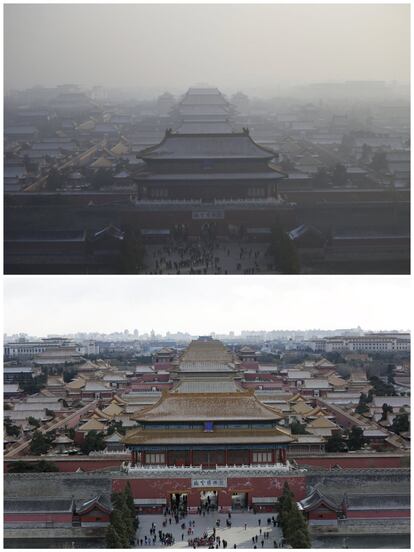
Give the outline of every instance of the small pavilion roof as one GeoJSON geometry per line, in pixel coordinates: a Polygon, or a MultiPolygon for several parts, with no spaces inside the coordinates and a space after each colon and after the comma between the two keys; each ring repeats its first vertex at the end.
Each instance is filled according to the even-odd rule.
{"type": "Polygon", "coordinates": [[[315,487],[311,494],[302,500],[298,503],[301,509],[306,512],[313,510],[317,508],[322,505],[329,509],[341,513],[342,509],[335,499],[326,495],[322,493],[318,487],[315,487]]]}
{"type": "Polygon", "coordinates": [[[95,497],[84,502],[77,507],[77,514],[82,515],[87,513],[91,511],[95,508],[97,508],[105,513],[110,513],[112,510],[111,504],[108,501],[106,497],[102,495],[99,495],[95,497]]]}

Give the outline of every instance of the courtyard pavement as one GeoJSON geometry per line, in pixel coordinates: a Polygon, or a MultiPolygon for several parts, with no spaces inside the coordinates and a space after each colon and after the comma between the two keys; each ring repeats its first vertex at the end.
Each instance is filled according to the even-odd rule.
{"type": "Polygon", "coordinates": [[[158,548],[163,547],[158,538],[158,530],[172,533],[176,542],[170,547],[175,548],[188,548],[188,538],[202,537],[205,531],[210,536],[218,518],[220,522],[220,527],[216,529],[216,535],[227,541],[227,549],[233,549],[235,544],[237,548],[254,548],[252,537],[258,536],[257,549],[262,549],[262,540],[264,549],[274,548],[274,540],[280,546],[282,535],[280,528],[267,523],[267,519],[276,514],[264,513],[260,514],[246,513],[231,513],[232,528],[226,528],[227,514],[219,514],[212,512],[204,516],[196,514],[187,516],[177,524],[172,517],[172,523],[163,528],[162,523],[166,518],[162,515],[139,515],[139,527],[137,534],[138,548],[141,548],[139,539],[149,538],[152,523],[156,524],[157,541],[149,546],[144,543],[142,548],[158,548]],[[187,535],[188,522],[195,520],[194,534],[190,536],[187,535]],[[181,526],[184,521],[187,527],[182,531],[181,526]],[[269,533],[269,538],[264,538],[262,533],[269,533]],[[262,521],[259,527],[259,520],[262,521]],[[184,533],[184,540],[181,539],[184,533]]]}
{"type": "Polygon", "coordinates": [[[146,245],[145,250],[146,254],[144,260],[146,273],[159,274],[258,274],[274,273],[274,261],[267,253],[269,244],[254,242],[225,242],[208,247],[195,241],[182,248],[172,245],[146,245]]]}

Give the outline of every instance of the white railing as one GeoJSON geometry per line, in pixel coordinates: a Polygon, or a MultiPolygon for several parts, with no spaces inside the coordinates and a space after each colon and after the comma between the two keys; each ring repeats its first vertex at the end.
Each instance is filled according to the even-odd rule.
{"type": "Polygon", "coordinates": [[[155,465],[147,465],[133,464],[130,462],[123,462],[121,466],[121,471],[133,475],[143,475],[147,476],[156,475],[177,475],[181,474],[186,476],[197,475],[216,477],[220,474],[224,475],[256,475],[284,473],[291,471],[293,469],[289,462],[285,464],[280,463],[272,464],[231,465],[218,465],[214,468],[205,468],[201,465],[197,466],[177,466],[155,465]]]}

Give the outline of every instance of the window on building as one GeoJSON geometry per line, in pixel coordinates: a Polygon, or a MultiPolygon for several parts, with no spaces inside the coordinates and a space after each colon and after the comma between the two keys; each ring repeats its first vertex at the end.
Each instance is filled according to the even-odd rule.
{"type": "Polygon", "coordinates": [[[255,463],[272,463],[273,459],[272,458],[272,452],[270,451],[263,451],[259,452],[253,452],[252,457],[252,462],[255,463]]]}
{"type": "Polygon", "coordinates": [[[165,464],[165,454],[163,453],[146,453],[145,458],[147,464],[165,464]]]}

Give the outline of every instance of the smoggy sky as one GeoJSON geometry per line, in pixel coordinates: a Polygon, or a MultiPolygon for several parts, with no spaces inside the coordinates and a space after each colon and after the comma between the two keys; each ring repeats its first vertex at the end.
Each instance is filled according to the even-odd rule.
{"type": "Polygon", "coordinates": [[[9,334],[23,332],[39,336],[51,333],[72,333],[85,331],[108,332],[138,329],[140,333],[150,332],[153,328],[158,333],[187,331],[195,335],[245,330],[302,329],[332,329],[358,327],[375,330],[405,329],[410,327],[410,310],[408,300],[410,296],[411,284],[408,278],[379,276],[362,277],[260,276],[255,278],[231,276],[207,276],[187,277],[179,276],[101,277],[33,277],[29,278],[7,277],[4,287],[4,331],[9,334]]]}
{"type": "Polygon", "coordinates": [[[273,5],[127,5],[32,5],[5,5],[5,89],[30,87],[37,84],[48,86],[65,83],[74,83],[84,85],[125,86],[173,89],[185,89],[192,84],[203,82],[226,89],[265,87],[277,90],[279,84],[341,80],[380,80],[409,82],[409,6],[396,4],[334,5],[287,4],[273,5]]]}

